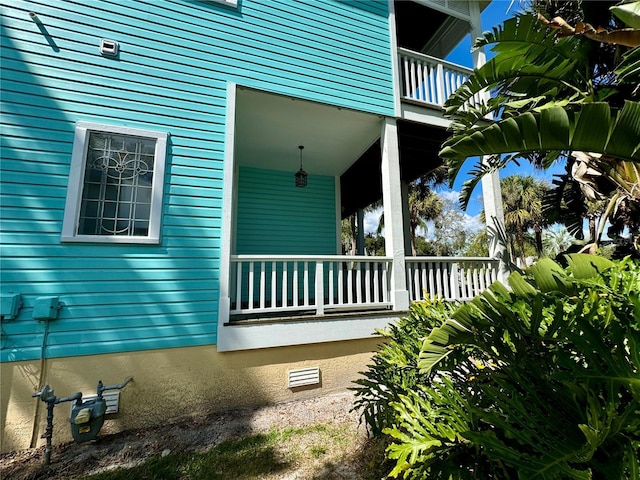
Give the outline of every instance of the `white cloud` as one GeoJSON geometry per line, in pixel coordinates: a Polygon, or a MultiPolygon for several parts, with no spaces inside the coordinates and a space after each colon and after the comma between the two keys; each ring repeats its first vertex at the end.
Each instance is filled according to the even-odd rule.
{"type": "Polygon", "coordinates": [[[366,212],[364,219],[364,227],[365,233],[371,233],[375,234],[377,230],[379,223],[379,218],[384,208],[380,207],[372,212],[366,212]]]}
{"type": "Polygon", "coordinates": [[[459,204],[459,200],[460,192],[455,190],[443,190],[445,191],[440,191],[436,193],[446,202],[453,203],[451,204],[457,205],[459,204]]]}
{"type": "Polygon", "coordinates": [[[485,228],[485,224],[481,220],[480,214],[473,216],[467,215],[469,214],[464,213],[465,219],[465,227],[472,232],[476,232],[484,228],[485,228]]]}

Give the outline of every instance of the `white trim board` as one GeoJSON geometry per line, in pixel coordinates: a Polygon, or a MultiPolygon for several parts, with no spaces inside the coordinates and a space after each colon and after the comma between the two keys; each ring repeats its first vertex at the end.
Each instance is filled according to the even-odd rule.
{"type": "Polygon", "coordinates": [[[221,325],[216,349],[220,352],[299,345],[371,338],[377,337],[376,329],[384,328],[402,316],[403,312],[389,312],[389,315],[368,315],[364,314],[353,318],[340,317],[334,318],[317,318],[306,320],[257,323],[237,323],[221,325]]]}

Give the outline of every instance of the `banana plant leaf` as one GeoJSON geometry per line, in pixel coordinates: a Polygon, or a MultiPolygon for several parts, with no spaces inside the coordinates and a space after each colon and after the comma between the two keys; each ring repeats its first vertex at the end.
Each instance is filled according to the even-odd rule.
{"type": "Polygon", "coordinates": [[[588,103],[571,110],[560,107],[551,107],[541,111],[527,112],[520,115],[502,120],[488,126],[475,127],[465,134],[457,135],[446,141],[439,155],[449,163],[451,179],[456,176],[464,161],[469,157],[487,156],[517,152],[523,153],[559,149],[569,151],[582,151],[599,153],[623,160],[640,162],[640,102],[626,101],[620,112],[603,102],[588,103]]]}

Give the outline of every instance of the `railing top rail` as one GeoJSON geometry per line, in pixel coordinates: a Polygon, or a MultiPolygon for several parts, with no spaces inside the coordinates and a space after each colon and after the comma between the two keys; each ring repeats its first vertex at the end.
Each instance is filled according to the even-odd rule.
{"type": "Polygon", "coordinates": [[[434,63],[441,64],[451,69],[462,73],[471,74],[473,71],[473,69],[460,65],[435,57],[434,57],[418,52],[399,47],[397,51],[401,54],[415,58],[428,61],[434,63]]]}
{"type": "Polygon", "coordinates": [[[436,262],[450,262],[471,261],[494,262],[498,262],[499,260],[494,258],[486,257],[462,257],[440,256],[405,256],[405,262],[430,262],[428,261],[436,262]]]}
{"type": "MultiPolygon", "coordinates": [[[[241,255],[232,255],[230,260],[239,261],[282,261],[286,260],[291,261],[334,261],[357,262],[388,262],[392,261],[392,257],[380,256],[357,256],[335,255],[284,255],[276,254],[272,255],[268,254],[253,255],[251,254],[243,254],[241,255]]],[[[430,261],[447,262],[471,261],[498,262],[498,259],[487,257],[469,257],[435,256],[405,256],[405,262],[426,262],[430,261]]]]}
{"type": "Polygon", "coordinates": [[[356,262],[391,262],[393,257],[373,256],[356,256],[334,255],[268,255],[270,254],[256,255],[244,254],[242,255],[233,255],[230,257],[232,261],[333,261],[356,262]]]}

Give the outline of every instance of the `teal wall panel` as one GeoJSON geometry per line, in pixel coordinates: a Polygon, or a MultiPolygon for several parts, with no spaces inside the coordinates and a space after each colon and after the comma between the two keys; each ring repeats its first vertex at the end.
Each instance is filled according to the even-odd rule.
{"type": "MultiPolygon", "coordinates": [[[[256,89],[381,115],[394,115],[387,0],[348,1],[332,0],[241,0],[238,10],[212,2],[187,0],[0,0],[3,18],[0,27],[0,59],[2,66],[0,198],[2,291],[22,293],[24,304],[17,319],[3,322],[1,361],[31,360],[40,356],[45,325],[31,318],[35,297],[46,295],[59,296],[62,306],[57,319],[52,321],[45,353],[49,357],[96,354],[196,345],[215,344],[218,307],[228,81],[256,89]],[[169,132],[160,245],[65,244],[60,241],[75,124],[79,120],[169,132]],[[120,42],[118,59],[103,57],[97,50],[102,37],[120,42]],[[43,23],[42,32],[27,14],[35,11],[43,23]]],[[[239,187],[240,213],[237,248],[239,253],[336,254],[336,226],[334,178],[310,176],[307,189],[294,189],[291,173],[242,170],[239,187]]]]}
{"type": "Polygon", "coordinates": [[[287,172],[241,167],[239,170],[237,235],[236,254],[278,254],[301,255],[305,254],[332,255],[337,253],[336,229],[337,219],[335,209],[335,181],[333,177],[309,175],[308,186],[304,188],[295,187],[293,173],[287,172]]]}

